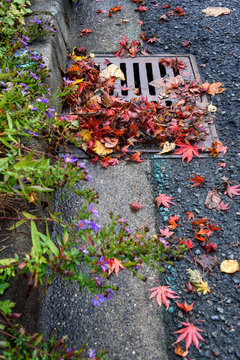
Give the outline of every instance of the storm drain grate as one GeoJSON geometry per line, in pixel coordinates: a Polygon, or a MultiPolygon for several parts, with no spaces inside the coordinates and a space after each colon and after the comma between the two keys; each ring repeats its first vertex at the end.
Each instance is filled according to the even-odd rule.
{"type": "MultiPolygon", "coordinates": [[[[190,55],[157,54],[150,57],[120,58],[110,54],[99,55],[95,55],[94,60],[98,66],[100,71],[106,68],[106,59],[120,68],[125,76],[125,81],[119,80],[121,79],[116,80],[113,95],[117,96],[129,101],[133,98],[140,96],[147,97],[148,101],[160,101],[164,103],[168,106],[171,106],[173,102],[178,100],[170,97],[163,99],[159,98],[159,93],[163,93],[161,89],[148,85],[152,81],[161,78],[171,78],[180,75],[187,80],[199,79],[201,82],[200,76],[194,56],[190,55]],[[177,59],[185,64],[184,70],[173,69],[169,66],[165,66],[159,61],[166,58],[177,59]]],[[[218,140],[216,129],[213,121],[208,119],[204,125],[209,135],[203,143],[197,144],[206,149],[212,147],[212,142],[218,140]]],[[[141,145],[139,145],[131,150],[130,151],[134,152],[138,150],[144,153],[154,154],[159,153],[159,148],[154,145],[145,144],[141,145]]],[[[180,157],[179,155],[169,154],[161,155],[154,155],[157,157],[180,157]]],[[[88,157],[88,155],[82,151],[77,151],[79,157],[88,157]]],[[[207,96],[201,96],[201,102],[208,102],[207,96]]],[[[200,156],[203,157],[208,157],[208,152],[202,152],[200,156]]]]}

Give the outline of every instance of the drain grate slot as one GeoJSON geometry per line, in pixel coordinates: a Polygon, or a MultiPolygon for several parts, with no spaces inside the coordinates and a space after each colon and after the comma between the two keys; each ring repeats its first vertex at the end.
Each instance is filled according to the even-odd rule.
{"type": "Polygon", "coordinates": [[[137,63],[133,63],[134,82],[134,84],[136,91],[135,89],[135,94],[140,95],[142,95],[140,79],[139,68],[139,64],[137,63]]]}
{"type": "Polygon", "coordinates": [[[150,63],[146,63],[146,69],[147,73],[148,83],[149,91],[150,95],[154,95],[155,96],[156,94],[155,87],[154,87],[150,85],[149,84],[150,82],[154,80],[153,75],[152,64],[150,63]]]}

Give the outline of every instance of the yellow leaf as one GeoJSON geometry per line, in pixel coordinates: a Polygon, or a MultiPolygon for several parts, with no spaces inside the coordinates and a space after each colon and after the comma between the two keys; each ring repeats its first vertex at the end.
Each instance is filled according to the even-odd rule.
{"type": "Polygon", "coordinates": [[[99,74],[100,76],[105,78],[108,79],[113,76],[114,77],[119,78],[124,81],[125,79],[124,73],[121,70],[117,65],[113,64],[110,65],[106,67],[108,68],[106,68],[99,74]]]}
{"type": "Polygon", "coordinates": [[[211,16],[216,17],[220,15],[230,14],[233,11],[226,7],[208,7],[205,9],[201,11],[205,14],[206,18],[207,17],[211,16]]]}
{"type": "Polygon", "coordinates": [[[97,140],[94,145],[93,149],[98,155],[103,156],[104,156],[113,152],[113,150],[105,147],[104,143],[103,145],[99,140],[97,140]]]}
{"type": "Polygon", "coordinates": [[[30,195],[28,198],[29,202],[31,203],[35,203],[35,205],[38,199],[38,195],[34,192],[32,192],[28,195],[30,195]]]}
{"type": "Polygon", "coordinates": [[[86,141],[88,142],[91,138],[91,136],[92,132],[87,129],[82,129],[79,134],[82,138],[84,140],[82,141],[86,141]]]}
{"type": "Polygon", "coordinates": [[[80,79],[78,79],[74,81],[74,85],[75,84],[81,83],[84,79],[82,78],[80,79]]]}
{"type": "Polygon", "coordinates": [[[174,143],[170,143],[166,141],[163,146],[163,148],[161,152],[158,154],[162,154],[170,152],[174,150],[176,146],[176,144],[174,143]]]}
{"type": "Polygon", "coordinates": [[[203,292],[204,296],[205,294],[206,296],[207,292],[210,292],[210,290],[208,286],[208,282],[203,282],[205,281],[201,280],[200,283],[194,283],[195,287],[197,288],[197,292],[203,292]]]}
{"type": "Polygon", "coordinates": [[[239,263],[235,260],[224,260],[220,265],[220,270],[221,272],[230,273],[234,273],[238,271],[239,271],[239,263]]]}

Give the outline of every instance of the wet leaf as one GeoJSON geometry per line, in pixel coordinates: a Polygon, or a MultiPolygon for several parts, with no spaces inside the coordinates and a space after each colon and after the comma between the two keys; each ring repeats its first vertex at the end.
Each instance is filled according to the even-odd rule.
{"type": "Polygon", "coordinates": [[[186,303],[186,301],[182,304],[181,304],[176,301],[175,304],[176,302],[177,306],[186,312],[188,312],[192,310],[193,308],[194,303],[193,303],[189,305],[186,303]]]}
{"type": "Polygon", "coordinates": [[[205,14],[206,17],[212,16],[215,17],[222,15],[226,15],[231,13],[233,11],[226,7],[208,7],[205,9],[201,11],[205,14]]]}
{"type": "MultiPolygon", "coordinates": [[[[180,342],[185,339],[185,343],[186,349],[187,351],[192,343],[199,351],[199,340],[206,342],[200,334],[203,330],[199,328],[194,326],[195,321],[193,324],[188,323],[190,322],[184,323],[186,322],[180,322],[181,324],[185,326],[185,327],[173,333],[178,334],[180,334],[177,340],[174,344],[176,344],[179,342],[180,342]]],[[[201,321],[203,320],[199,320],[197,321],[201,321]]]]}
{"type": "Polygon", "coordinates": [[[199,186],[203,186],[205,181],[203,176],[199,176],[195,174],[194,173],[194,178],[189,178],[188,180],[192,181],[193,183],[192,187],[199,186]]]}
{"type": "Polygon", "coordinates": [[[213,256],[208,254],[204,254],[196,257],[195,261],[199,264],[201,265],[204,270],[210,270],[208,271],[212,272],[214,267],[217,265],[218,261],[218,260],[217,256],[213,256]]]}
{"type": "Polygon", "coordinates": [[[217,190],[213,190],[208,192],[205,202],[205,207],[209,208],[210,209],[214,209],[218,208],[219,205],[221,201],[221,198],[218,193],[217,190]]]}
{"type": "Polygon", "coordinates": [[[167,141],[166,141],[163,146],[163,148],[161,152],[157,154],[162,154],[171,152],[175,150],[176,146],[176,144],[174,143],[170,143],[167,141]]]}
{"type": "Polygon", "coordinates": [[[182,162],[184,162],[184,159],[187,159],[187,165],[192,159],[194,154],[195,155],[198,157],[200,157],[199,153],[197,150],[197,149],[201,149],[200,147],[196,146],[196,144],[192,146],[189,142],[187,143],[180,143],[176,145],[180,147],[180,149],[177,149],[174,154],[182,154],[182,162]]]}
{"type": "Polygon", "coordinates": [[[162,205],[168,208],[169,210],[170,208],[169,203],[170,205],[170,203],[175,205],[175,203],[171,201],[171,200],[175,198],[176,197],[170,197],[165,194],[161,194],[160,191],[158,197],[155,198],[156,203],[157,201],[157,206],[158,208],[162,205]]]}
{"type": "Polygon", "coordinates": [[[223,203],[225,202],[221,201],[218,207],[219,210],[225,211],[229,209],[229,204],[227,203],[223,203]]]}
{"type": "Polygon", "coordinates": [[[234,273],[238,271],[239,271],[239,263],[235,260],[224,260],[220,265],[220,270],[221,272],[230,273],[234,273]]]}
{"type": "Polygon", "coordinates": [[[174,351],[176,352],[174,353],[182,357],[186,357],[188,355],[188,351],[184,351],[179,345],[178,343],[177,346],[176,346],[174,351]]]}
{"type": "Polygon", "coordinates": [[[103,77],[107,79],[111,78],[112,76],[116,78],[120,78],[121,80],[125,81],[125,77],[124,74],[118,66],[114,64],[111,64],[105,68],[102,72],[100,72],[99,76],[103,77]]]}
{"type": "Polygon", "coordinates": [[[223,193],[226,194],[232,199],[234,195],[236,196],[240,196],[240,184],[238,185],[230,186],[228,185],[225,192],[223,193]]]}
{"type": "Polygon", "coordinates": [[[97,154],[101,156],[104,156],[109,154],[113,152],[113,150],[105,147],[104,143],[103,145],[98,139],[95,143],[95,145],[93,147],[93,151],[97,154]]]}
{"type": "Polygon", "coordinates": [[[130,204],[130,207],[133,212],[135,212],[139,211],[142,207],[143,206],[139,204],[138,201],[133,202],[135,203],[130,204]]]}
{"type": "Polygon", "coordinates": [[[148,291],[152,291],[152,293],[149,298],[150,299],[151,299],[156,296],[156,300],[159,306],[161,307],[162,301],[165,306],[167,311],[169,307],[169,303],[168,298],[172,299],[177,298],[179,298],[178,294],[172,290],[171,291],[170,286],[160,286],[149,289],[148,290],[148,291]]]}

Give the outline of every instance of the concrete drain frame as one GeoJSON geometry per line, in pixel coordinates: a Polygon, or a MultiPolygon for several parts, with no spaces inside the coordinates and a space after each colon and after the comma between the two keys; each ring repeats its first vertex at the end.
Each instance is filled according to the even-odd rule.
{"type": "MultiPolygon", "coordinates": [[[[112,54],[95,54],[94,60],[101,72],[106,66],[106,59],[120,68],[125,76],[125,81],[118,79],[115,83],[115,87],[113,95],[117,96],[129,101],[133,98],[141,96],[147,97],[148,101],[161,101],[166,103],[169,107],[173,102],[171,98],[168,98],[160,100],[158,94],[162,91],[148,84],[152,81],[161,78],[171,78],[180,75],[185,79],[192,80],[199,79],[201,84],[201,78],[197,66],[194,55],[163,54],[156,54],[147,57],[143,56],[134,58],[130,57],[126,58],[116,57],[112,54]],[[160,60],[166,58],[177,59],[185,64],[185,70],[178,70],[174,71],[170,66],[165,66],[161,64],[160,60]],[[130,89],[126,90],[120,90],[123,85],[130,89]],[[139,90],[138,96],[134,91],[137,87],[139,90]]],[[[129,151],[132,152],[140,151],[145,158],[148,155],[154,155],[154,158],[181,158],[181,155],[167,154],[162,155],[158,154],[161,149],[153,145],[152,146],[148,144],[144,145],[139,145],[129,151]]],[[[215,126],[210,115],[209,118],[204,124],[207,131],[208,135],[204,142],[197,144],[206,149],[212,147],[212,141],[218,141],[218,137],[215,126]]],[[[67,147],[80,158],[89,158],[89,156],[83,151],[72,145],[67,147]]],[[[207,150],[200,153],[200,157],[208,157],[210,156],[207,150]]],[[[204,103],[208,102],[207,95],[202,95],[200,101],[204,103]]]]}

